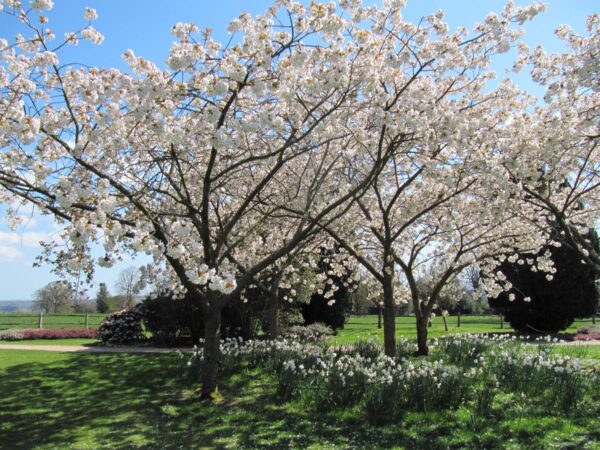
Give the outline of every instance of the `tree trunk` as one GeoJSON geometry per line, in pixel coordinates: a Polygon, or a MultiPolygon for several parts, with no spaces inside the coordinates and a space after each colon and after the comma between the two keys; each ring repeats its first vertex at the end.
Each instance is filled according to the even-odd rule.
{"type": "Polygon", "coordinates": [[[459,311],[457,315],[457,327],[460,328],[461,324],[461,312],[459,311]]]}
{"type": "Polygon", "coordinates": [[[444,324],[445,330],[447,333],[448,331],[448,327],[447,320],[446,316],[442,316],[444,324]]]}
{"type": "Polygon", "coordinates": [[[428,355],[427,334],[428,336],[428,317],[424,316],[417,319],[417,350],[416,355],[423,356],[428,355]]]}
{"type": "Polygon", "coordinates": [[[221,363],[220,338],[221,320],[221,311],[211,307],[209,314],[206,315],[204,321],[204,361],[202,369],[202,378],[201,399],[210,399],[210,395],[217,389],[219,370],[221,363]]]}
{"type": "Polygon", "coordinates": [[[384,306],[383,316],[384,320],[384,346],[385,354],[390,357],[394,357],[396,352],[395,329],[395,307],[393,295],[393,290],[392,279],[389,275],[384,278],[383,294],[384,306]]]}
{"type": "Polygon", "coordinates": [[[378,314],[378,329],[381,329],[382,327],[382,310],[381,305],[378,305],[378,310],[377,308],[378,314]]]}
{"type": "Polygon", "coordinates": [[[269,339],[275,339],[279,336],[280,332],[280,306],[279,297],[276,293],[270,295],[269,299],[268,320],[268,330],[267,334],[269,339]]]}

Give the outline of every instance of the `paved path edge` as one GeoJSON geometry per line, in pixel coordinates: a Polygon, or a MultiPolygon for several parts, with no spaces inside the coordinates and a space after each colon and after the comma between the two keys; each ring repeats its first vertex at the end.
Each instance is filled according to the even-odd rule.
{"type": "Polygon", "coordinates": [[[190,353],[194,350],[188,347],[176,348],[136,347],[138,346],[87,346],[65,345],[52,345],[0,344],[0,350],[31,350],[57,352],[70,352],[93,353],[152,353],[159,354],[180,352],[185,353],[190,353]]]}

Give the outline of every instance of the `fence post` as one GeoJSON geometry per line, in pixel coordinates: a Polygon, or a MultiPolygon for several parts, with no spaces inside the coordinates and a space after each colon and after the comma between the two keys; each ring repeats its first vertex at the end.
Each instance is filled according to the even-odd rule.
{"type": "Polygon", "coordinates": [[[500,328],[503,329],[504,321],[502,314],[500,317],[500,328]]]}
{"type": "Polygon", "coordinates": [[[596,313],[592,314],[592,324],[594,324],[595,326],[596,322],[596,314],[594,314],[596,313]]]}
{"type": "Polygon", "coordinates": [[[86,330],[89,329],[89,315],[87,312],[85,315],[85,328],[86,330]]]}
{"type": "Polygon", "coordinates": [[[461,314],[462,313],[458,312],[457,317],[457,327],[460,328],[461,324],[461,314]]]}
{"type": "Polygon", "coordinates": [[[38,328],[41,329],[43,328],[43,312],[41,312],[39,313],[38,322],[38,328]]]}

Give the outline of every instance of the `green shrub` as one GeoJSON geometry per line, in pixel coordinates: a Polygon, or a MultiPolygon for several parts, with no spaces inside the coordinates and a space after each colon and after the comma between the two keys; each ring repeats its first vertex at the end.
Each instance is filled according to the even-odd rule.
{"type": "Polygon", "coordinates": [[[158,296],[145,299],[142,304],[143,320],[146,330],[150,332],[153,343],[160,346],[167,346],[198,343],[203,334],[203,326],[202,317],[199,308],[191,300],[186,298],[178,299],[171,296],[158,296]]]}
{"type": "MultiPolygon", "coordinates": [[[[488,299],[490,306],[500,312],[515,330],[539,333],[557,332],[566,329],[577,317],[588,317],[598,309],[599,293],[596,283],[597,276],[590,265],[583,262],[578,252],[563,242],[562,246],[545,245],[535,254],[520,254],[517,261],[512,262],[507,258],[497,268],[512,285],[511,290],[501,292],[497,297],[488,299]],[[547,273],[540,270],[533,272],[525,261],[537,258],[548,252],[556,270],[548,280],[547,273]]],[[[600,250],[598,238],[595,231],[590,231],[586,237],[593,245],[596,251],[600,250]]],[[[555,230],[553,237],[560,241],[562,236],[555,230]]]]}

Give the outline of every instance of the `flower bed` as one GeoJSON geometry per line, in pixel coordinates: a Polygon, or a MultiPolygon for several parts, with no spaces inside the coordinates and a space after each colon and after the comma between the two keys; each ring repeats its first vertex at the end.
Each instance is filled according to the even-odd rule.
{"type": "Polygon", "coordinates": [[[8,330],[0,332],[0,340],[14,341],[40,339],[59,339],[82,338],[96,338],[97,334],[96,330],[76,329],[25,329],[21,330],[8,330]]]}
{"type": "Polygon", "coordinates": [[[600,334],[576,334],[573,338],[574,341],[585,341],[596,340],[600,340],[600,334]]]}

